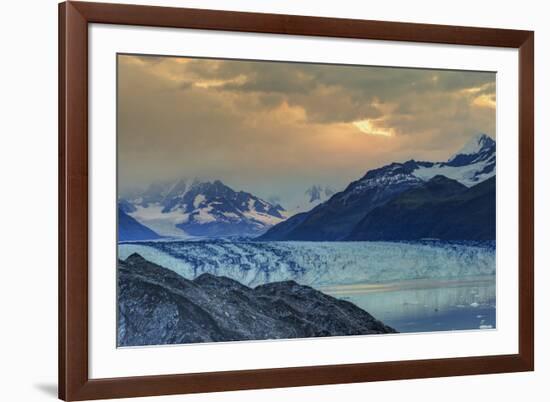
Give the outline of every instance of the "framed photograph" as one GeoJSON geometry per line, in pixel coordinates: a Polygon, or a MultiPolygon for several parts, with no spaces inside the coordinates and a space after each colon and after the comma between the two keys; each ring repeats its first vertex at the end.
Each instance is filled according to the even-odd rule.
{"type": "Polygon", "coordinates": [[[59,394],[65,401],[526,371],[534,370],[533,260],[534,194],[534,32],[525,31],[112,4],[65,2],[59,8],[59,394]]]}

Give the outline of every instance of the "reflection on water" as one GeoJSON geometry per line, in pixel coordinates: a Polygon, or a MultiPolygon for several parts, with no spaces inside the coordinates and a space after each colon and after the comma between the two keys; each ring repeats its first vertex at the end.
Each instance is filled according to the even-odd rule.
{"type": "Polygon", "coordinates": [[[374,285],[370,284],[330,287],[326,287],[320,290],[335,297],[347,300],[357,305],[400,332],[418,332],[496,328],[495,289],[495,277],[458,281],[451,281],[445,282],[420,280],[397,283],[374,285]]]}

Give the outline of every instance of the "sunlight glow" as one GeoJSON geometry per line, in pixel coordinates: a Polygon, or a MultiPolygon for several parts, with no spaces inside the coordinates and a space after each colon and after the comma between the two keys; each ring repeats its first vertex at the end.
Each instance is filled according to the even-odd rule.
{"type": "Polygon", "coordinates": [[[383,136],[390,137],[394,135],[394,131],[392,128],[382,127],[377,127],[376,120],[367,119],[363,120],[357,121],[351,123],[362,132],[371,135],[383,136]]]}
{"type": "Polygon", "coordinates": [[[496,109],[496,101],[494,96],[490,95],[481,95],[477,97],[471,102],[475,105],[479,107],[496,109]]]}
{"type": "Polygon", "coordinates": [[[194,85],[200,88],[211,88],[222,87],[228,84],[233,84],[242,85],[247,82],[247,77],[244,75],[240,75],[233,79],[223,80],[204,80],[196,81],[194,85]]]}

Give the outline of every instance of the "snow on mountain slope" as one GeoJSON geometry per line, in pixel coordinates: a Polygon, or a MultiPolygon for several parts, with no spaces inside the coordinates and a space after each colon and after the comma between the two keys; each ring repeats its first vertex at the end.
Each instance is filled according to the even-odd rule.
{"type": "Polygon", "coordinates": [[[307,200],[311,203],[318,201],[321,201],[328,198],[335,193],[334,192],[329,186],[323,188],[322,186],[318,185],[314,185],[307,189],[305,193],[308,196],[309,200],[307,200]]]}
{"type": "Polygon", "coordinates": [[[412,172],[414,175],[426,181],[437,175],[442,175],[452,179],[456,180],[469,187],[493,177],[496,173],[495,169],[496,165],[496,143],[488,136],[484,134],[478,134],[471,139],[459,152],[450,157],[447,162],[434,163],[429,166],[420,166],[412,172]]]}
{"type": "Polygon", "coordinates": [[[465,144],[463,148],[455,154],[449,158],[448,163],[451,163],[456,160],[462,156],[481,154],[486,151],[490,152],[494,151],[495,142],[489,137],[485,134],[481,133],[478,133],[471,138],[469,142],[465,144]]]}
{"type": "Polygon", "coordinates": [[[293,201],[291,205],[286,209],[287,216],[291,216],[295,215],[299,213],[306,212],[311,210],[318,205],[326,201],[333,195],[337,192],[330,188],[332,187],[315,184],[305,190],[298,199],[293,201]]]}
{"type": "Polygon", "coordinates": [[[430,167],[420,167],[413,172],[413,175],[425,181],[439,175],[442,175],[455,180],[469,187],[479,183],[495,175],[494,163],[494,159],[487,161],[479,161],[479,162],[463,166],[452,166],[442,163],[437,163],[430,167]]]}
{"type": "Polygon", "coordinates": [[[186,222],[188,219],[189,215],[180,209],[176,209],[170,212],[163,213],[163,206],[157,203],[152,203],[145,207],[141,205],[134,206],[134,211],[129,213],[128,214],[141,223],[152,229],[163,236],[174,237],[190,237],[184,231],[176,226],[177,225],[186,222]]]}
{"type": "Polygon", "coordinates": [[[232,278],[248,286],[255,286],[271,282],[293,280],[301,284],[315,287],[329,285],[391,282],[418,279],[463,279],[469,277],[495,275],[495,252],[492,243],[473,243],[465,244],[438,242],[401,243],[379,242],[269,242],[176,241],[172,242],[150,242],[119,244],[119,258],[124,259],[136,252],[148,260],[172,270],[186,278],[193,279],[205,273],[232,278]]]}
{"type": "Polygon", "coordinates": [[[471,187],[496,175],[496,143],[489,136],[482,134],[474,137],[465,147],[446,162],[434,162],[410,160],[402,163],[394,163],[375,169],[369,170],[362,178],[349,184],[345,190],[335,194],[309,211],[295,215],[268,230],[260,239],[265,240],[304,240],[325,241],[342,240],[347,238],[356,224],[375,208],[384,204],[405,191],[422,185],[434,177],[440,175],[457,181],[467,187],[471,187]]]}
{"type": "Polygon", "coordinates": [[[496,144],[494,140],[485,134],[477,134],[471,138],[460,151],[453,155],[445,162],[434,162],[410,160],[403,163],[395,163],[371,170],[361,179],[353,184],[353,188],[347,188],[356,193],[369,188],[399,184],[405,184],[414,185],[429,180],[435,176],[442,175],[459,182],[469,187],[481,182],[495,175],[496,153],[496,144]]]}
{"type": "Polygon", "coordinates": [[[349,184],[345,190],[335,194],[326,201],[318,205],[309,211],[295,215],[268,230],[260,239],[274,241],[291,240],[335,241],[345,239],[358,222],[373,208],[386,202],[396,195],[412,187],[419,185],[424,182],[410,172],[419,165],[415,162],[403,164],[395,163],[368,172],[363,178],[349,184]]]}
{"type": "Polygon", "coordinates": [[[127,209],[130,216],[164,236],[181,237],[255,236],[264,232],[270,227],[284,220],[283,209],[279,206],[275,206],[249,193],[241,191],[235,191],[218,180],[211,182],[202,182],[198,180],[187,180],[183,179],[176,182],[154,183],[141,194],[132,200],[121,200],[121,204],[127,209]]]}
{"type": "Polygon", "coordinates": [[[392,187],[397,187],[399,192],[403,188],[408,187],[412,187],[422,183],[424,181],[413,174],[414,170],[422,167],[422,162],[411,161],[403,163],[393,163],[380,168],[368,171],[363,178],[351,184],[345,191],[344,199],[350,198],[356,195],[372,189],[388,189],[392,187]]]}
{"type": "Polygon", "coordinates": [[[330,188],[315,185],[305,191],[301,196],[303,200],[285,210],[277,203],[270,203],[244,191],[235,191],[218,180],[211,182],[203,182],[196,180],[181,180],[174,182],[155,183],[132,200],[120,200],[121,208],[138,221],[164,236],[193,237],[258,236],[264,234],[263,240],[341,240],[347,237],[355,225],[371,210],[387,202],[404,191],[421,185],[436,176],[441,175],[471,187],[494,176],[496,167],[496,142],[484,133],[473,137],[464,147],[445,162],[409,161],[402,163],[393,163],[367,172],[362,178],[349,184],[345,190],[334,194],[330,188]]]}

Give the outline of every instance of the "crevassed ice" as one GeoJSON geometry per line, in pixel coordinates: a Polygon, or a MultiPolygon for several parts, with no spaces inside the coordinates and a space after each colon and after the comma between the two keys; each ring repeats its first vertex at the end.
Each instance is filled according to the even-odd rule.
{"type": "Polygon", "coordinates": [[[480,276],[495,275],[495,248],[452,244],[422,244],[378,242],[193,242],[178,241],[176,242],[119,244],[119,258],[124,259],[134,252],[157,264],[170,269],[191,280],[205,272],[229,277],[249,286],[255,286],[272,281],[294,280],[304,285],[317,286],[389,282],[417,279],[457,279],[480,276]]]}

